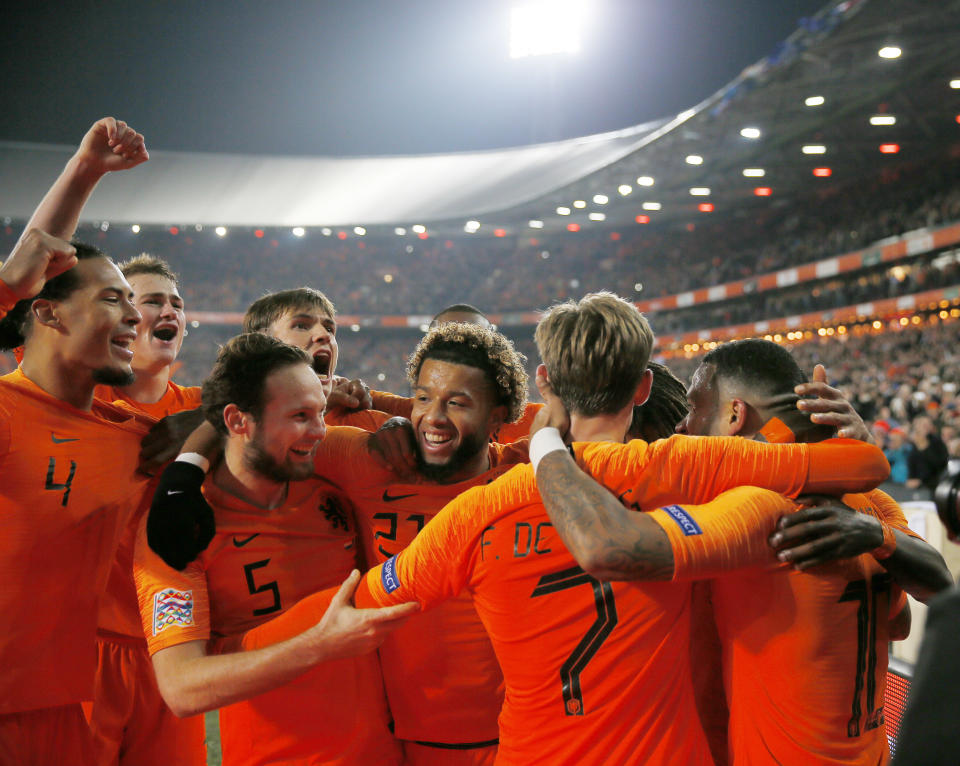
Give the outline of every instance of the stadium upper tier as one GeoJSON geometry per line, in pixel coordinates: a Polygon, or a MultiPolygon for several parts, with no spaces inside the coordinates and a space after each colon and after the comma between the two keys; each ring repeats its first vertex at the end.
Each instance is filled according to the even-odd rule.
{"type": "MultiPolygon", "coordinates": [[[[812,193],[827,193],[852,180],[865,180],[902,162],[943,161],[956,141],[956,111],[949,102],[950,83],[960,75],[960,0],[833,0],[772,52],[725,87],[682,114],[611,133],[534,146],[448,155],[349,158],[243,156],[155,151],[149,163],[104,185],[85,208],[86,219],[129,225],[330,227],[353,237],[357,228],[381,234],[423,225],[429,234],[447,235],[467,229],[481,237],[502,233],[517,236],[545,232],[699,220],[706,213],[722,216],[768,210],[784,211],[812,193]]],[[[0,215],[26,219],[70,154],[67,147],[4,143],[0,144],[0,215]]],[[[164,144],[163,135],[147,137],[154,147],[164,144]]]]}

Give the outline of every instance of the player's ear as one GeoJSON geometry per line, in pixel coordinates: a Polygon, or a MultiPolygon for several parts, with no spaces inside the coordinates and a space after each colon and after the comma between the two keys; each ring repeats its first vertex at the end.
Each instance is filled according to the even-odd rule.
{"type": "Polygon", "coordinates": [[[653,379],[653,372],[648,367],[644,372],[641,380],[637,387],[633,401],[634,406],[642,406],[649,398],[652,389],[653,379]]]}
{"type": "Polygon", "coordinates": [[[748,407],[745,401],[741,399],[736,398],[730,401],[730,407],[728,415],[728,430],[730,436],[735,436],[741,434],[746,428],[748,416],[748,407]]]}
{"type": "Polygon", "coordinates": [[[60,328],[60,323],[56,303],[47,299],[35,299],[31,305],[30,310],[34,317],[35,323],[53,328],[60,328]]]}
{"type": "Polygon", "coordinates": [[[493,407],[487,421],[487,425],[488,437],[492,437],[506,421],[507,415],[507,409],[505,405],[498,405],[493,407]]]}
{"type": "Polygon", "coordinates": [[[248,434],[252,420],[250,414],[242,411],[235,404],[231,403],[225,406],[223,412],[224,423],[230,432],[234,434],[248,434]]]}

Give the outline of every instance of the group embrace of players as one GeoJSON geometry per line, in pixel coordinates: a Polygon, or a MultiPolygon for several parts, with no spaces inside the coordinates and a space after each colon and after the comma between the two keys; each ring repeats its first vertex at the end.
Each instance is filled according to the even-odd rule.
{"type": "Polygon", "coordinates": [[[337,377],[336,312],[324,294],[305,286],[267,295],[248,307],[241,334],[222,347],[202,389],[179,387],[169,376],[186,332],[176,275],[160,260],[142,255],[118,266],[93,247],[69,242],[84,204],[102,176],[148,160],[142,135],[110,117],[93,125],[0,270],[0,346],[22,352],[21,367],[0,379],[0,609],[0,764],[204,764],[204,711],[219,709],[223,764],[824,764],[880,764],[889,760],[882,706],[889,641],[910,631],[905,592],[923,600],[952,583],[940,554],[910,531],[897,504],[875,488],[889,472],[881,451],[858,439],[867,429],[818,372],[811,384],[784,348],[758,339],[725,344],[705,357],[688,391],[665,367],[650,362],[654,334],[633,305],[607,292],[548,308],[536,329],[542,405],[528,404],[524,360],[476,309],[459,305],[441,312],[409,358],[410,399],[337,377]]]}

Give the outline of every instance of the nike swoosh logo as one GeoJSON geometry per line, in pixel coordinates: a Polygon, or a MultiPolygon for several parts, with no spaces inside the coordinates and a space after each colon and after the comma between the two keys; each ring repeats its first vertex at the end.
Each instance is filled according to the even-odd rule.
{"type": "Polygon", "coordinates": [[[385,502],[392,502],[415,496],[417,493],[406,494],[400,495],[394,495],[392,496],[388,494],[388,490],[385,489],[382,496],[382,500],[385,502]]]}
{"type": "Polygon", "coordinates": [[[245,539],[239,540],[235,535],[233,538],[233,543],[235,547],[239,548],[244,546],[250,542],[255,538],[259,536],[260,533],[256,533],[245,539]]]}
{"type": "Polygon", "coordinates": [[[51,436],[53,443],[58,444],[77,441],[80,439],[78,438],[59,438],[52,434],[51,436]]]}
{"type": "Polygon", "coordinates": [[[184,491],[180,490],[168,490],[166,495],[170,496],[184,493],[184,491]]]}

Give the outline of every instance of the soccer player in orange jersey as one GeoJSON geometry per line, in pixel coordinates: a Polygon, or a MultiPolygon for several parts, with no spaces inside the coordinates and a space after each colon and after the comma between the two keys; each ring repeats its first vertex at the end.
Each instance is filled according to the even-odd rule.
{"type": "Polygon", "coordinates": [[[284,610],[302,596],[341,581],[356,564],[356,535],[342,492],[325,480],[313,477],[315,453],[324,433],[324,389],[306,352],[257,332],[233,338],[223,349],[203,389],[204,412],[209,420],[226,439],[224,457],[203,489],[216,514],[218,533],[202,556],[181,573],[169,567],[149,550],[143,533],[138,541],[135,570],[144,629],[162,695],[177,714],[187,715],[219,707],[224,764],[309,763],[347,764],[400,763],[400,750],[390,732],[382,679],[374,649],[388,626],[393,627],[410,609],[368,614],[349,609],[346,589],[340,598],[340,618],[324,621],[284,644],[262,652],[210,654],[208,641],[241,632],[284,610]]]}
{"type": "MultiPolygon", "coordinates": [[[[490,484],[468,490],[443,509],[407,548],[367,573],[357,595],[358,603],[384,603],[412,598],[429,608],[467,588],[492,642],[505,677],[506,693],[501,715],[498,763],[710,763],[710,756],[694,705],[687,659],[689,632],[689,586],[682,584],[603,583],[582,571],[561,544],[540,504],[530,466],[519,465],[490,484]]],[[[651,384],[645,369],[653,334],[633,306],[609,294],[593,294],[578,303],[554,307],[542,319],[537,332],[538,347],[551,370],[577,400],[574,432],[584,438],[622,440],[631,422],[634,402],[643,402],[651,384]]],[[[648,469],[663,480],[658,497],[679,499],[735,486],[746,473],[777,488],[797,492],[805,486],[836,487],[822,474],[834,451],[799,445],[780,447],[732,441],[687,440],[648,453],[648,469]],[[725,459],[739,467],[715,469],[725,459]]],[[[873,467],[882,479],[887,467],[877,449],[863,445],[847,447],[858,473],[873,467]]],[[[304,619],[313,619],[306,599],[302,606],[304,619]]],[[[281,637],[280,618],[271,639],[281,637]]],[[[324,596],[314,602],[322,610],[324,596]]]]}
{"type": "MultiPolygon", "coordinates": [[[[800,511],[786,521],[788,543],[807,542],[806,546],[783,552],[780,559],[802,561],[804,567],[818,565],[814,575],[790,571],[745,571],[713,581],[713,600],[722,643],[730,716],[730,758],[732,763],[883,763],[887,757],[882,708],[888,617],[891,612],[890,576],[921,599],[949,583],[949,574],[935,550],[908,535],[902,514],[882,492],[844,498],[861,514],[830,507],[800,511]],[[808,544],[809,520],[834,522],[824,543],[808,544]]],[[[699,578],[748,564],[777,565],[773,550],[763,551],[762,541],[773,531],[779,515],[790,508],[754,489],[720,495],[708,508],[673,508],[674,524],[656,525],[656,514],[631,514],[583,475],[560,451],[543,461],[536,477],[552,519],[589,571],[601,577],[659,579],[666,564],[674,579],[699,578]],[[715,546],[727,547],[730,559],[721,570],[707,564],[715,546]],[[577,506],[590,503],[590,523],[577,506]]],[[[726,345],[705,357],[688,395],[691,410],[677,430],[708,434],[759,434],[769,441],[786,441],[784,434],[801,433],[816,440],[824,437],[796,407],[794,388],[804,377],[786,350],[766,341],[744,341],[726,345]]],[[[629,472],[629,464],[622,464],[616,473],[629,472]]],[[[600,466],[586,458],[591,471],[600,466]]]]}
{"type": "Polygon", "coordinates": [[[0,574],[7,585],[0,593],[4,621],[0,636],[0,662],[4,667],[0,691],[0,762],[23,764],[93,763],[92,741],[79,703],[92,697],[95,666],[95,634],[98,603],[122,526],[144,494],[145,478],[135,477],[137,448],[146,428],[132,413],[93,400],[96,383],[121,384],[131,381],[132,346],[140,316],[132,302],[132,292],[116,266],[94,247],[70,244],[32,228],[26,232],[0,271],[0,344],[4,348],[24,347],[22,367],[0,380],[0,506],[6,527],[0,547],[0,574]]]}
{"type": "MultiPolygon", "coordinates": [[[[160,695],[145,642],[133,574],[133,551],[141,513],[137,513],[129,522],[121,540],[101,606],[98,635],[99,666],[94,700],[85,706],[98,750],[98,763],[144,766],[174,762],[188,766],[206,763],[203,717],[197,716],[181,719],[172,714],[160,695]]],[[[163,260],[143,254],[119,265],[134,292],[134,301],[143,318],[137,329],[132,366],[137,380],[125,387],[97,386],[95,397],[130,407],[157,419],[200,406],[200,387],[183,387],[171,381],[170,374],[185,335],[184,305],[178,289],[176,275],[163,260]]]]}

